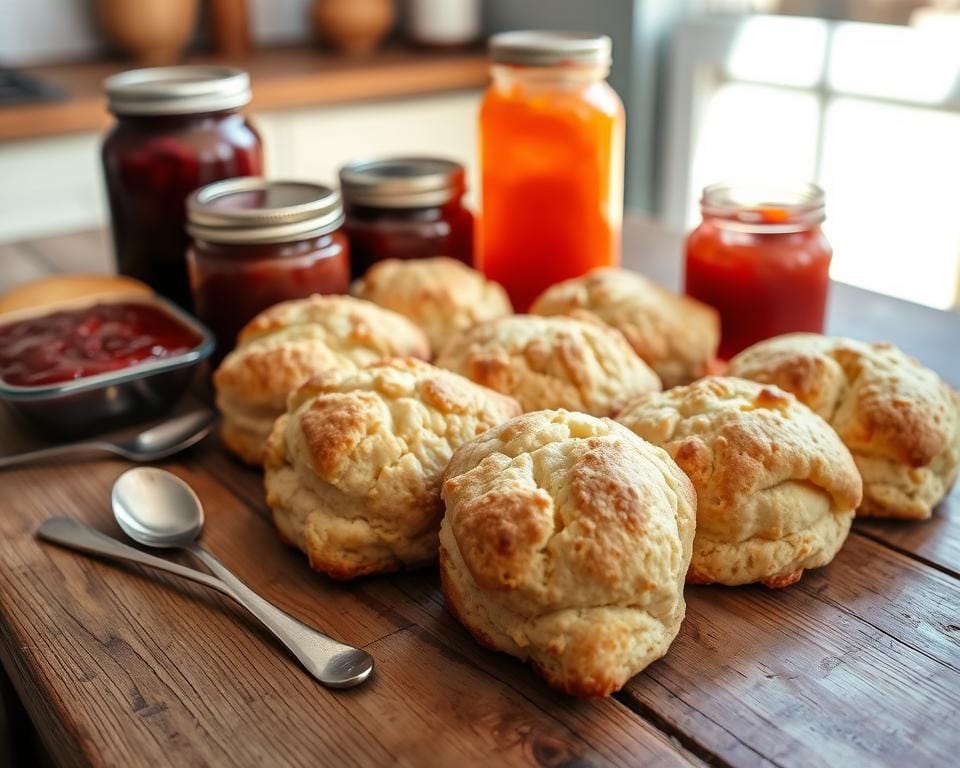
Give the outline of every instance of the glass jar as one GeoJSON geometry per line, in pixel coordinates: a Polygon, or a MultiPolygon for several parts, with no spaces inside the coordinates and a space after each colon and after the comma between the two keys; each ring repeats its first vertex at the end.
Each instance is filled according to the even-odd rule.
{"type": "Polygon", "coordinates": [[[823,190],[812,184],[783,189],[760,186],[718,184],[705,188],[701,201],[702,223],[686,238],[685,287],[687,294],[716,308],[721,318],[720,358],[727,359],[759,340],[790,332],[823,332],[832,250],[821,229],[825,208],[823,190]]]}
{"type": "Polygon", "coordinates": [[[118,272],[140,279],[184,308],[190,309],[190,292],[185,257],[188,239],[185,229],[185,199],[195,189],[220,179],[263,174],[260,136],[238,110],[250,101],[249,77],[238,69],[215,66],[184,66],[133,70],[108,78],[105,83],[110,108],[118,120],[105,139],[102,151],[118,272]]]}
{"type": "Polygon", "coordinates": [[[464,167],[456,162],[436,158],[404,157],[357,161],[344,166],[339,173],[346,217],[345,228],[351,243],[353,277],[360,277],[376,262],[390,258],[405,259],[447,256],[472,265],[474,225],[472,213],[462,204],[466,189],[464,167]]]}
{"type": "Polygon", "coordinates": [[[478,231],[478,265],[487,276],[505,286],[517,311],[524,311],[543,290],[558,281],[579,276],[596,267],[619,265],[623,194],[624,146],[624,112],[621,100],[605,80],[610,68],[611,42],[607,36],[552,32],[508,32],[493,36],[490,46],[493,81],[483,99],[480,115],[480,159],[482,175],[482,200],[478,231]]]}
{"type": "Polygon", "coordinates": [[[194,241],[188,251],[189,276],[197,315],[212,329],[218,340],[218,360],[233,347],[239,330],[258,313],[281,301],[306,297],[315,294],[347,293],[350,281],[349,244],[342,230],[343,212],[339,194],[329,187],[304,182],[270,181],[260,178],[238,178],[215,183],[200,189],[188,199],[188,231],[194,241]]]}

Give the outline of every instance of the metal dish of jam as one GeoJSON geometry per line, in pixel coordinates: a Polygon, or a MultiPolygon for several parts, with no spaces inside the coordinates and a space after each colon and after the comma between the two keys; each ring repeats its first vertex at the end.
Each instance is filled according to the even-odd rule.
{"type": "Polygon", "coordinates": [[[106,430],[127,421],[154,416],[172,407],[187,388],[197,365],[212,353],[215,343],[209,330],[168,301],[156,296],[131,295],[85,300],[0,316],[0,398],[44,431],[73,436],[106,430]]]}

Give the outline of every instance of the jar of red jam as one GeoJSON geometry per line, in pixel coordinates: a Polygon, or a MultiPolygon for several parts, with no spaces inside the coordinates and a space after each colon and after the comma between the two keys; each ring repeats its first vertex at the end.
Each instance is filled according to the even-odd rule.
{"type": "Polygon", "coordinates": [[[188,239],[185,229],[185,199],[195,189],[220,179],[263,174],[260,136],[238,110],[251,100],[248,74],[240,70],[218,66],[175,66],[127,71],[104,81],[110,108],[118,120],[105,139],[102,151],[118,272],[140,279],[184,308],[190,308],[190,293],[185,257],[188,239]]]}
{"type": "Polygon", "coordinates": [[[346,216],[345,228],[351,243],[353,277],[360,277],[376,262],[390,258],[405,259],[447,256],[472,266],[474,217],[462,202],[466,189],[464,167],[458,163],[438,158],[404,157],[356,161],[345,166],[339,171],[346,216]]]}
{"type": "Polygon", "coordinates": [[[238,331],[259,312],[281,301],[306,297],[313,294],[347,293],[350,281],[349,243],[341,228],[344,217],[339,192],[323,185],[292,181],[272,181],[253,177],[220,181],[196,191],[188,200],[188,231],[193,239],[187,258],[196,314],[212,329],[218,340],[217,355],[221,357],[234,346],[238,331]]]}
{"type": "Polygon", "coordinates": [[[706,187],[701,200],[702,222],[686,239],[685,287],[687,294],[719,310],[722,329],[719,357],[727,359],[759,340],[790,332],[823,332],[832,250],[821,229],[825,211],[823,190],[812,184],[786,189],[720,184],[706,187]]]}

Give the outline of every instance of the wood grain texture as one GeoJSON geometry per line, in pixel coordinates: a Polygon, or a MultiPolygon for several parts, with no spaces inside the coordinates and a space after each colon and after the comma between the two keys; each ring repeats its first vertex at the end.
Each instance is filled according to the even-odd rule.
{"type": "MultiPolygon", "coordinates": [[[[184,64],[232,63],[250,72],[254,97],[250,109],[259,110],[316,106],[481,87],[487,82],[489,64],[484,53],[478,51],[454,52],[401,49],[388,49],[360,58],[320,51],[313,46],[259,50],[235,62],[206,55],[188,57],[184,64]]],[[[103,79],[131,67],[125,62],[92,62],[25,68],[27,73],[65,89],[69,95],[63,101],[6,106],[0,109],[0,141],[25,139],[85,131],[104,131],[112,122],[102,88],[103,79]]]]}

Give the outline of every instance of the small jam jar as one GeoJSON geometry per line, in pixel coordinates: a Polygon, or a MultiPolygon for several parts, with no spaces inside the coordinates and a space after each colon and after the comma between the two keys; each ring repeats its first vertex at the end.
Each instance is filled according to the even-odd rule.
{"type": "Polygon", "coordinates": [[[175,66],[127,71],[104,81],[110,108],[118,120],[105,139],[102,151],[118,272],[140,279],[184,308],[190,309],[190,292],[185,257],[188,241],[185,229],[185,199],[195,189],[220,179],[263,174],[261,143],[258,134],[238,110],[251,100],[249,76],[241,70],[218,66],[175,66]]]}
{"type": "Polygon", "coordinates": [[[832,250],[821,229],[825,210],[823,190],[813,184],[787,189],[720,184],[706,187],[701,200],[702,222],[686,239],[685,286],[687,294],[716,308],[721,318],[720,358],[727,359],[759,340],[790,332],[823,332],[832,250]]]}
{"type": "Polygon", "coordinates": [[[376,262],[391,258],[404,259],[447,256],[472,265],[474,216],[462,203],[466,189],[464,167],[456,162],[434,158],[409,157],[377,159],[350,163],[340,170],[340,180],[346,215],[345,229],[350,239],[353,276],[360,277],[376,262]]]}
{"type": "Polygon", "coordinates": [[[341,228],[344,217],[339,192],[319,184],[290,181],[273,181],[253,177],[220,181],[197,190],[188,200],[188,231],[193,239],[187,258],[196,314],[214,331],[218,341],[217,355],[219,359],[234,346],[237,334],[247,322],[263,310],[281,301],[319,294],[347,293],[350,281],[349,244],[341,228]]]}

